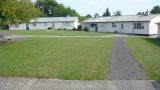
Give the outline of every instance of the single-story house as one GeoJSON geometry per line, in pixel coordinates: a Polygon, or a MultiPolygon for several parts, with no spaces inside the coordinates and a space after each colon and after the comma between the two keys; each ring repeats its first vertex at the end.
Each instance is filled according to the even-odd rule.
{"type": "Polygon", "coordinates": [[[16,24],[17,25],[13,24],[15,25],[9,25],[9,29],[12,30],[45,30],[49,28],[50,27],[54,29],[61,29],[72,30],[74,28],[78,28],[78,17],[42,17],[44,18],[39,18],[31,20],[30,23],[16,24]]]}
{"type": "Polygon", "coordinates": [[[95,32],[116,32],[121,33],[138,34],[151,35],[158,34],[158,25],[155,23],[160,22],[160,14],[146,14],[148,15],[144,14],[146,15],[134,15],[118,16],[112,16],[104,17],[92,18],[87,20],[82,23],[82,29],[84,30],[88,29],[87,30],[95,32]]]}

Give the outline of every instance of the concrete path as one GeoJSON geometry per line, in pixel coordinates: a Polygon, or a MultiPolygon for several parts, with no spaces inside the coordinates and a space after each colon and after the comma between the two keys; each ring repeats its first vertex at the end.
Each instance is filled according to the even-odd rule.
{"type": "Polygon", "coordinates": [[[82,37],[87,38],[87,37],[96,38],[106,38],[119,37],[139,37],[150,38],[146,36],[143,36],[134,35],[120,34],[108,34],[110,35],[100,36],[56,36],[42,35],[20,35],[23,37],[33,37],[34,38],[35,37],[46,38],[44,37],[48,38],[46,37],[59,38],[84,38],[82,37]]]}
{"type": "Polygon", "coordinates": [[[0,90],[160,90],[160,86],[158,82],[154,81],[138,80],[131,80],[133,81],[127,80],[123,80],[109,81],[105,80],[91,81],[86,81],[68,80],[70,81],[65,80],[61,80],[45,79],[36,79],[18,78],[0,78],[0,90]]]}
{"type": "Polygon", "coordinates": [[[21,41],[27,39],[23,36],[19,35],[13,35],[8,33],[2,32],[0,32],[0,42],[7,41],[21,41]]]}
{"type": "Polygon", "coordinates": [[[133,80],[146,79],[146,77],[143,71],[140,67],[139,65],[133,57],[128,48],[126,44],[124,43],[123,38],[116,38],[113,44],[113,47],[111,59],[111,72],[109,74],[109,78],[112,80],[133,80]]]}

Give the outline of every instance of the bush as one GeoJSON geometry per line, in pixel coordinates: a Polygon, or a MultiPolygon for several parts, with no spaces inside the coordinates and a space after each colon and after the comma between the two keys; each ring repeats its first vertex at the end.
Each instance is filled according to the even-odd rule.
{"type": "Polygon", "coordinates": [[[88,28],[84,28],[83,31],[89,31],[89,29],[88,28]]]}
{"type": "Polygon", "coordinates": [[[62,30],[66,30],[66,28],[65,28],[62,30]]]}
{"type": "Polygon", "coordinates": [[[78,27],[78,31],[81,31],[82,30],[82,26],[80,24],[78,27]]]}
{"type": "Polygon", "coordinates": [[[60,27],[58,30],[62,30],[60,27]]]}
{"type": "Polygon", "coordinates": [[[53,28],[52,27],[48,27],[48,30],[52,30],[53,28]]]}
{"type": "Polygon", "coordinates": [[[74,28],[71,30],[75,31],[78,29],[74,28]]]}
{"type": "Polygon", "coordinates": [[[113,32],[116,34],[119,32],[115,31],[113,32]]]}

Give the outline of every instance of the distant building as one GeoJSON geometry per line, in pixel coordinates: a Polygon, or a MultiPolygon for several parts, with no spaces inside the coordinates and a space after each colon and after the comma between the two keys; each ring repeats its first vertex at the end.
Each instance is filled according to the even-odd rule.
{"type": "Polygon", "coordinates": [[[45,30],[49,28],[50,27],[54,29],[61,29],[72,30],[74,28],[78,28],[78,17],[45,17],[41,18],[38,18],[30,21],[30,23],[26,24],[27,23],[14,25],[9,25],[9,29],[12,30],[45,30]]]}
{"type": "Polygon", "coordinates": [[[160,22],[160,14],[146,14],[148,15],[144,14],[146,15],[136,15],[120,16],[110,16],[106,17],[92,18],[87,20],[82,23],[82,29],[88,29],[89,31],[98,32],[114,32],[123,33],[136,34],[140,34],[151,35],[158,34],[158,25],[155,23],[160,22]]]}

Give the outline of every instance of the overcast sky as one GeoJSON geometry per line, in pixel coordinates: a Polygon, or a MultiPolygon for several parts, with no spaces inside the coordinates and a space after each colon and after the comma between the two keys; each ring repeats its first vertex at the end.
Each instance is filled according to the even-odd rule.
{"type": "Polygon", "coordinates": [[[160,0],[56,0],[60,3],[62,3],[66,6],[72,7],[71,8],[76,10],[80,15],[84,15],[89,14],[94,15],[95,13],[99,13],[100,15],[104,12],[107,7],[110,9],[111,14],[113,14],[113,12],[117,10],[121,10],[123,15],[130,15],[135,14],[140,11],[143,11],[150,10],[156,5],[160,5],[160,0]]]}

